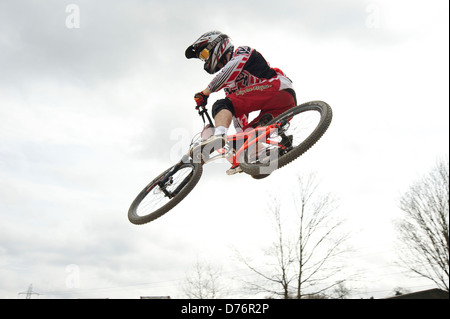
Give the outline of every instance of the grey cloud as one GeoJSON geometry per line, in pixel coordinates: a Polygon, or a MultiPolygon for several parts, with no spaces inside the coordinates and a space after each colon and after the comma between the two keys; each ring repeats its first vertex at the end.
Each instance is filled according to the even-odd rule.
{"type": "MultiPolygon", "coordinates": [[[[365,42],[374,40],[373,34],[366,26],[368,4],[364,1],[288,1],[281,4],[270,1],[229,1],[223,6],[204,1],[182,2],[168,1],[163,5],[157,1],[133,1],[121,2],[80,0],[73,2],[80,8],[80,29],[69,29],[66,25],[66,18],[70,13],[65,12],[67,4],[56,0],[43,2],[33,1],[17,1],[0,4],[0,68],[2,72],[0,79],[2,84],[13,83],[18,84],[23,81],[49,79],[60,81],[72,81],[80,85],[91,85],[103,80],[110,79],[142,70],[164,76],[165,72],[175,74],[184,63],[183,54],[185,46],[195,39],[200,32],[220,26],[252,33],[269,23],[274,30],[302,33],[324,39],[336,36],[347,37],[351,40],[365,42]],[[158,65],[151,64],[151,60],[159,60],[158,65]],[[248,25],[248,21],[259,21],[248,25]]],[[[379,29],[376,34],[381,34],[386,38],[388,34],[379,29]]]]}
{"type": "MultiPolygon", "coordinates": [[[[158,50],[169,46],[169,38],[165,42],[161,30],[167,31],[169,10],[161,8],[157,2],[134,1],[125,3],[102,1],[75,1],[80,10],[80,28],[67,28],[66,19],[70,13],[64,12],[67,4],[59,1],[48,1],[44,3],[35,1],[14,1],[7,4],[3,2],[0,6],[0,47],[0,68],[2,72],[0,80],[3,84],[12,83],[18,84],[24,81],[49,79],[59,81],[70,81],[83,85],[87,85],[133,72],[141,65],[137,60],[143,58],[150,60],[158,55],[158,50]]],[[[163,52],[171,52],[165,48],[163,52]]]]}

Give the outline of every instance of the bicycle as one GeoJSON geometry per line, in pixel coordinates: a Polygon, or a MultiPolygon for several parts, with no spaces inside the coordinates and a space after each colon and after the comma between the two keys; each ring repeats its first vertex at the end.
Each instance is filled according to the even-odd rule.
{"type": "Polygon", "coordinates": [[[260,123],[254,128],[247,131],[228,136],[228,142],[223,148],[216,150],[204,149],[200,152],[193,152],[195,146],[212,134],[213,123],[206,108],[198,109],[204,124],[202,132],[195,135],[191,142],[188,153],[184,155],[180,161],[160,174],[147,185],[137,196],[129,208],[128,217],[130,222],[137,225],[148,223],[162,216],[183,200],[193,189],[201,178],[203,170],[201,166],[220,158],[225,158],[235,166],[239,165],[243,172],[248,174],[257,179],[267,178],[273,171],[282,167],[296,159],[308,150],[321,138],[328,128],[332,119],[332,109],[328,104],[322,101],[312,101],[294,107],[265,123],[260,123]],[[205,116],[210,123],[206,123],[205,116]]]}

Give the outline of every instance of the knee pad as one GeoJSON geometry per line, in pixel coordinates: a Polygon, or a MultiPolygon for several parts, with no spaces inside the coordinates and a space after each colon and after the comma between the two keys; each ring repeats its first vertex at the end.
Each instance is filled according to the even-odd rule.
{"type": "Polygon", "coordinates": [[[212,113],[213,119],[221,110],[225,109],[229,110],[234,116],[234,108],[232,102],[227,98],[223,99],[221,99],[216,101],[213,105],[212,109],[212,113]]]}

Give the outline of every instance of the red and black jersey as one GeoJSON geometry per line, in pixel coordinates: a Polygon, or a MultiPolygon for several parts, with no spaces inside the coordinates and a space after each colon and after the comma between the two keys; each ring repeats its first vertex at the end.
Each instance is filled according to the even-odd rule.
{"type": "Polygon", "coordinates": [[[247,46],[242,46],[237,48],[229,62],[223,67],[219,73],[211,82],[208,86],[211,92],[216,92],[224,89],[226,95],[230,94],[245,87],[259,83],[265,80],[277,76],[277,71],[271,67],[260,53],[254,49],[247,46]]]}

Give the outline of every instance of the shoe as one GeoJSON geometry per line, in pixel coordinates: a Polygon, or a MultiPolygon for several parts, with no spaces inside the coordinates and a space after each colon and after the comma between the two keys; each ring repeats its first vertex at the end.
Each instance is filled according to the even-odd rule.
{"type": "Polygon", "coordinates": [[[226,174],[231,176],[232,175],[239,173],[243,172],[242,171],[241,167],[238,165],[234,166],[231,167],[231,168],[226,171],[226,174]]]}
{"type": "Polygon", "coordinates": [[[216,151],[224,147],[227,141],[226,135],[215,135],[210,137],[206,140],[195,146],[191,151],[191,157],[193,157],[197,158],[201,153],[201,157],[203,161],[207,160],[212,152],[216,151]]]}

